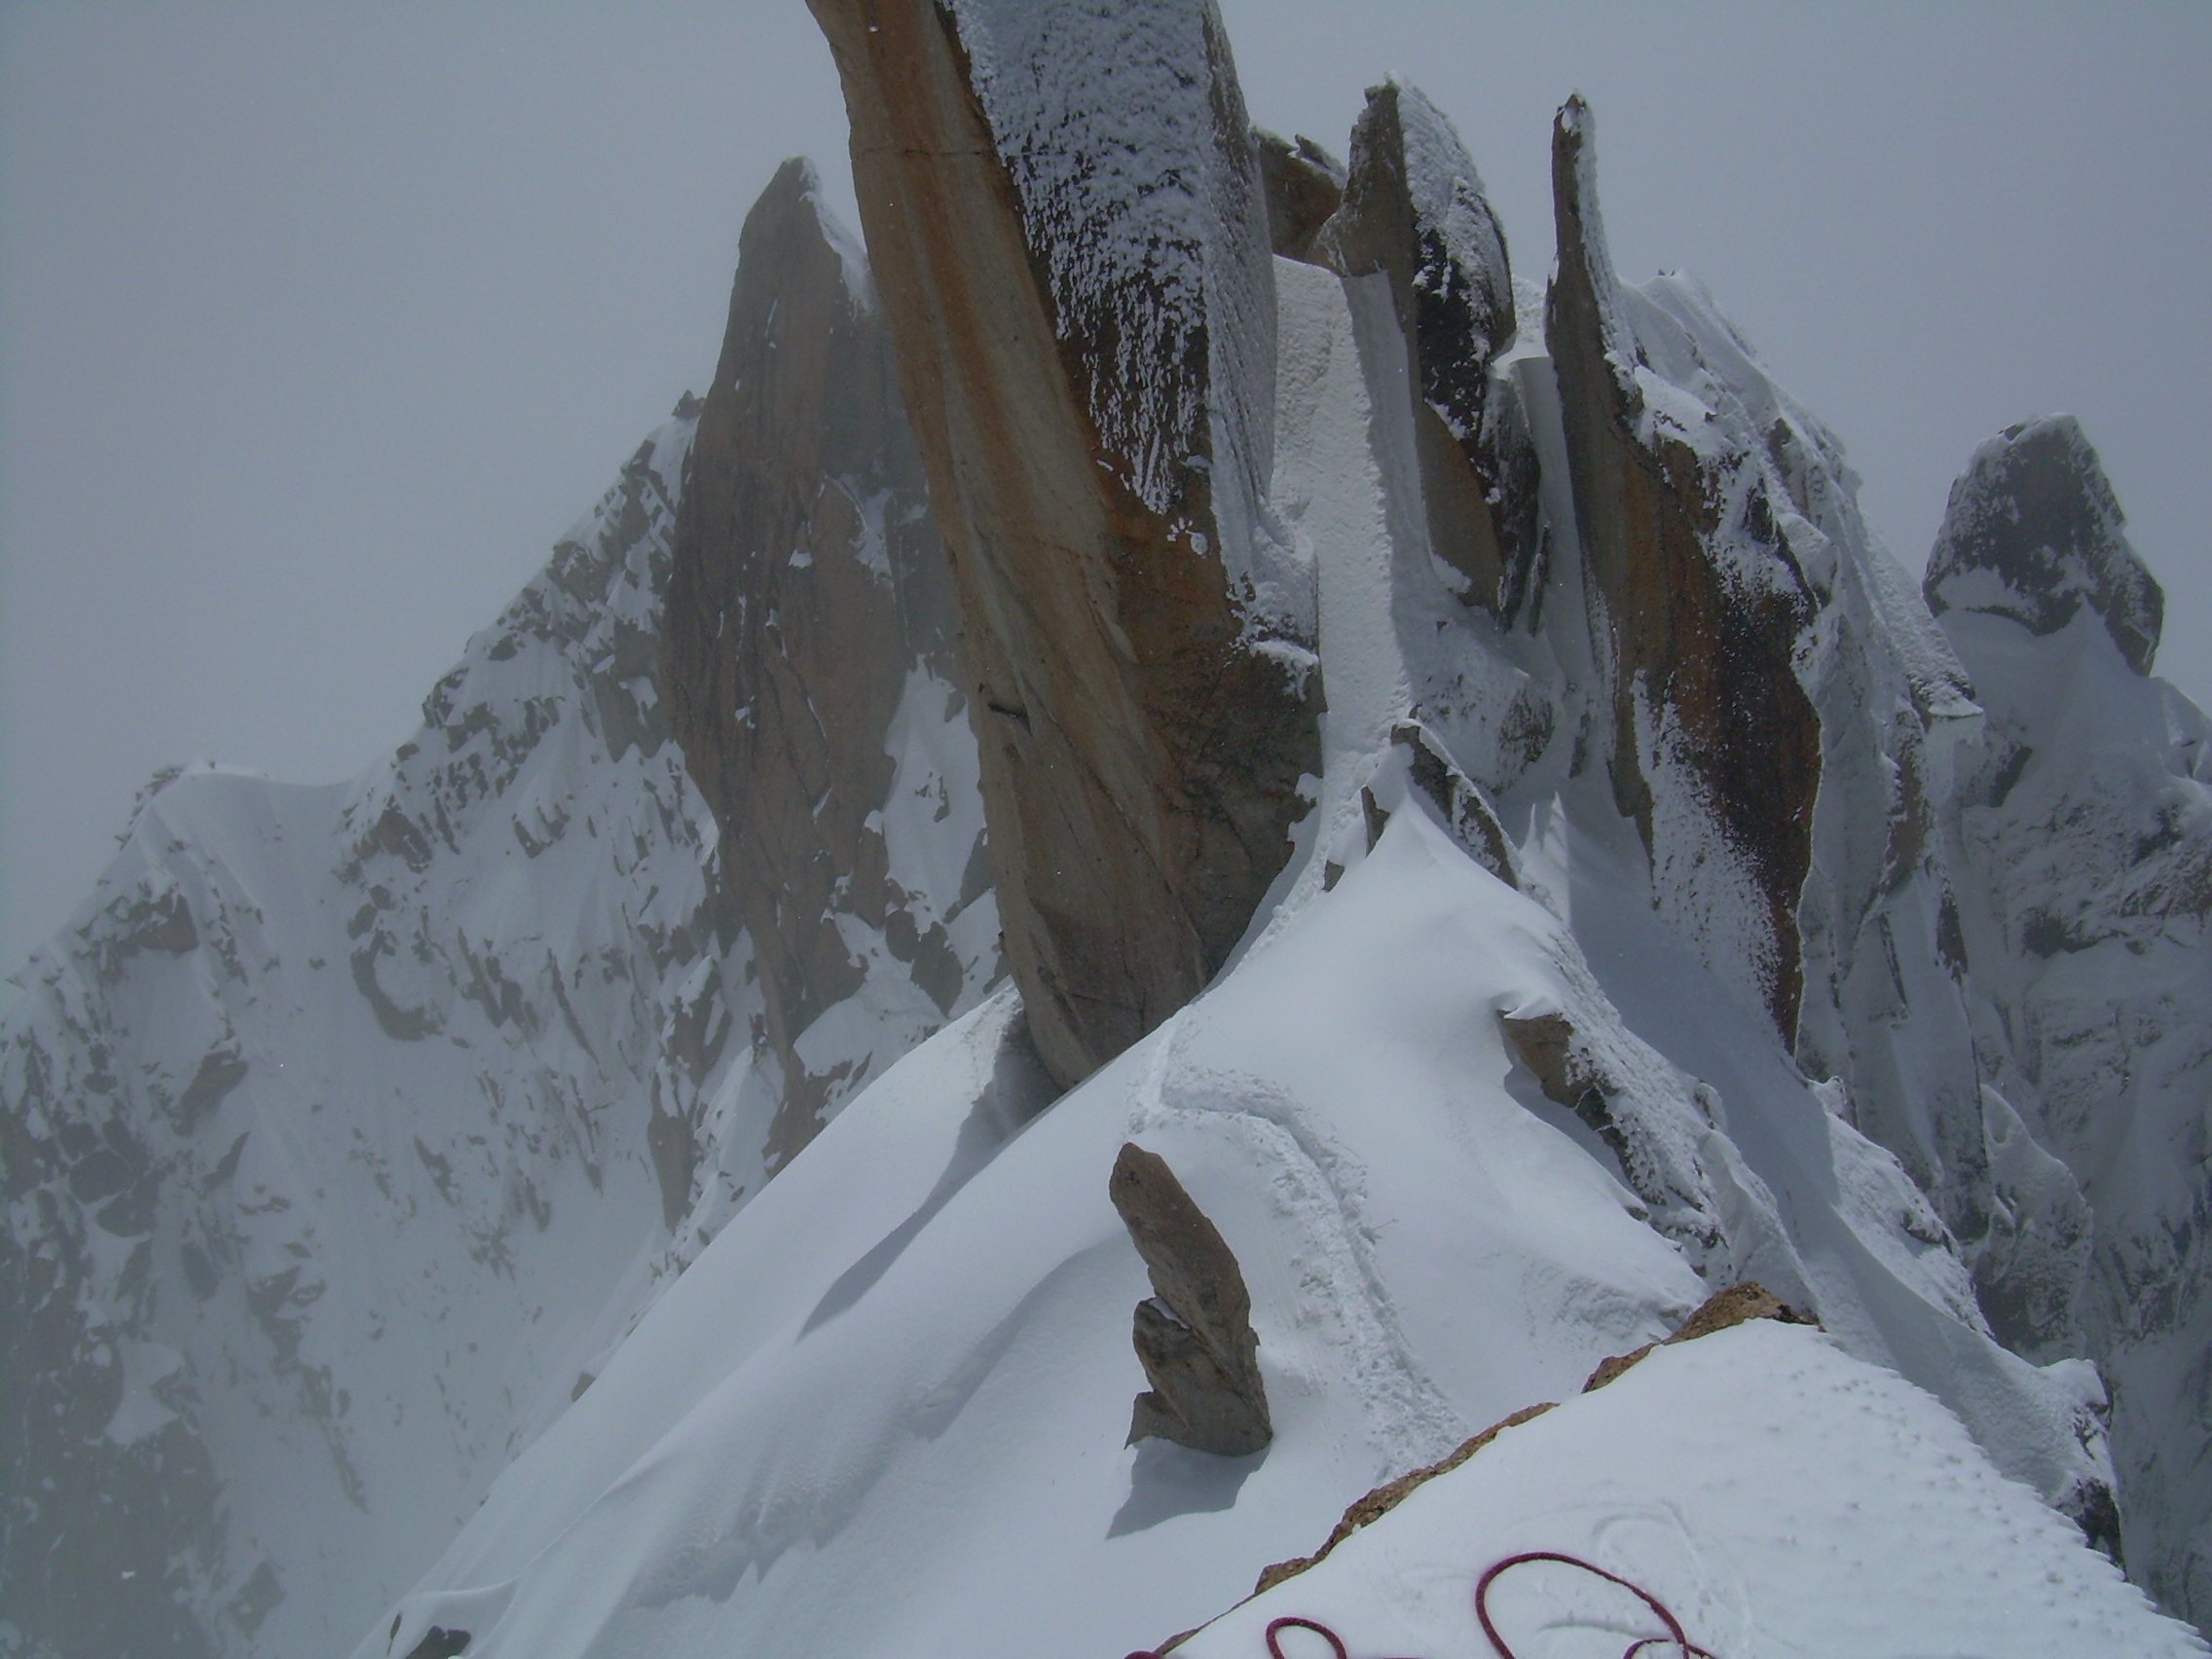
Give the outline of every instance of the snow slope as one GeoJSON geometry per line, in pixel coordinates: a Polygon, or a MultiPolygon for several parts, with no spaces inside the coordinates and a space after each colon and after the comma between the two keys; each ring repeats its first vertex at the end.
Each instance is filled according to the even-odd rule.
{"type": "MultiPolygon", "coordinates": [[[[2160,1617],[2106,1559],[2083,1549],[2073,1528],[1989,1470],[1952,1418],[1894,1376],[1849,1358],[1821,1334],[1759,1320],[1653,1353],[1614,1382],[1514,1428],[1346,1541],[1315,1567],[1223,1615],[1175,1651],[1192,1659],[1258,1659],[1271,1622],[1290,1616],[1325,1624],[1359,1653],[1485,1653],[1473,1591],[1490,1565],[1529,1550],[1566,1553],[1656,1595],[1700,1646],[1730,1659],[1791,1654],[1910,1659],[1929,1654],[2041,1659],[2199,1654],[2206,1650],[2185,1628],[2160,1617]]],[[[1617,1655],[1624,1641],[1667,1633],[1631,1594],[1568,1565],[1538,1563],[1510,1568],[1492,1583],[1484,1610],[1522,1659],[1617,1655]]],[[[1277,1638],[1289,1659],[1324,1654],[1322,1636],[1293,1629],[1277,1638]]]]}
{"type": "MultiPolygon", "coordinates": [[[[1321,648],[1330,689],[1325,766],[1298,854],[1237,957],[1201,998],[1046,1110],[1009,992],[922,1047],[860,1097],[724,1230],[645,1318],[582,1400],[513,1466],[424,1582],[365,1635],[355,1659],[407,1655],[433,1631],[469,1631],[471,1656],[1117,1651],[1151,1642],[1233,1604],[1262,1566],[1312,1547],[1348,1501],[1530,1403],[1572,1395],[1599,1360],[1666,1332],[1715,1284],[1751,1272],[1822,1316],[1851,1360],[1808,1380],[1787,1365],[1738,1379],[1770,1419],[1841,1389],[1873,1388],[1895,1421],[1883,1457],[1935,1445],[1958,1471],[1947,1501],[1988,1493],[2041,1554],[1994,1552],[1987,1532],[1959,1545],[2002,1596],[2025,1604],[2049,1563],[2107,1600],[2106,1621],[2140,1652],[2190,1650],[2037,1502],[2077,1503],[2104,1478],[2089,1367],[2031,1367],[1988,1337],[1961,1258],[1897,1162],[1829,1110],[1836,1090],[1806,1084],[1753,1004],[1732,995],[1655,909],[1640,848],[1598,782],[1552,774],[1500,800],[1514,844],[1486,863],[1438,819],[1393,735],[1411,710],[1403,585],[1442,579],[1392,539],[1411,461],[1359,346],[1359,283],[1282,264],[1274,509],[1321,570],[1321,648]],[[1142,1375],[1128,1345],[1146,1278],[1105,1192],[1118,1146],[1131,1138],[1165,1157],[1243,1264],[1277,1438],[1247,1459],[1122,1442],[1142,1375]],[[1610,1071],[1609,1137],[1546,1098],[1499,1016],[1564,1012],[1610,1071]]],[[[1846,1562],[1811,1567],[1832,1603],[1861,1584],[1846,1562]]]]}

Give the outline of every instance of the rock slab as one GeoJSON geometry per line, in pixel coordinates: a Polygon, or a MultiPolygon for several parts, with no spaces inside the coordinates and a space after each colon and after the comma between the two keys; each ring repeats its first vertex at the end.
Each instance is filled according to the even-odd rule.
{"type": "Polygon", "coordinates": [[[1135,1309],[1133,1343],[1152,1388],[1136,1398],[1128,1442],[1157,1437],[1224,1456],[1259,1452],[1273,1436],[1258,1361],[1248,1294],[1235,1255],[1161,1157],[1131,1143],[1124,1144],[1110,1180],[1110,1195],[1148,1269],[1156,1294],[1135,1309]]]}
{"type": "Polygon", "coordinates": [[[1310,576],[1266,535],[1257,502],[1266,465],[1273,308],[1265,196],[1225,41],[1210,4],[1165,0],[1098,17],[1076,5],[941,7],[933,0],[812,0],[845,87],[863,222],[958,597],[1007,956],[1046,1064],[1065,1086],[1086,1076],[1194,996],[1226,960],[1289,854],[1288,828],[1306,810],[1297,783],[1319,764],[1310,576]]]}

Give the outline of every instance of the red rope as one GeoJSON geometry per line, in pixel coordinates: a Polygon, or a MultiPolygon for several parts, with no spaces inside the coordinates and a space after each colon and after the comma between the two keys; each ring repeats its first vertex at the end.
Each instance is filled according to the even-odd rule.
{"type": "Polygon", "coordinates": [[[1582,1559],[1559,1552],[1537,1551],[1512,1555],[1493,1565],[1477,1582],[1474,1598],[1478,1620],[1499,1659],[1516,1659],[1516,1655],[1496,1630],[1486,1604],[1492,1583],[1511,1567],[1533,1562],[1551,1562],[1577,1567],[1629,1591],[1646,1604],[1667,1628],[1667,1637],[1645,1637],[1633,1641],[1621,1657],[1631,1659],[1647,1646],[1672,1643],[1688,1659],[1717,1659],[1708,1649],[1690,1642],[1680,1622],[1660,1600],[1637,1584],[1582,1559]]]}
{"type": "MultiPolygon", "coordinates": [[[[1488,1596],[1493,1583],[1512,1567],[1535,1562],[1548,1562],[1577,1567],[1630,1592],[1642,1602],[1666,1627],[1667,1635],[1637,1638],[1624,1651],[1621,1659],[1633,1659],[1646,1647],[1673,1645],[1686,1659],[1717,1659],[1711,1651],[1690,1641],[1681,1623],[1658,1598],[1633,1582],[1578,1557],[1552,1551],[1531,1551],[1510,1556],[1493,1564],[1479,1577],[1474,1594],[1475,1611],[1484,1632],[1498,1659],[1518,1659],[1496,1628],[1488,1609],[1488,1596]]],[[[1273,1618],[1264,1634],[1270,1659],[1286,1659],[1277,1636],[1286,1629],[1302,1629],[1319,1635],[1329,1645],[1333,1659],[1349,1659],[1346,1644],[1330,1627],[1299,1615],[1273,1618]]],[[[1162,1655],[1147,1650],[1129,1654],[1126,1659],[1162,1659],[1162,1655]]]]}

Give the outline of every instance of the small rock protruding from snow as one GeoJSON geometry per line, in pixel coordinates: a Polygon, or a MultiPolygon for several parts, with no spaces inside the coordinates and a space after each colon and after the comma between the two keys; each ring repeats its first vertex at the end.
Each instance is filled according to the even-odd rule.
{"type": "Polygon", "coordinates": [[[1754,1280],[1744,1280],[1713,1295],[1670,1337],[1603,1361],[1583,1386],[1586,1393],[1607,1385],[1661,1346],[1691,1341],[1756,1319],[1773,1319],[1785,1323],[1819,1323],[1783,1301],[1754,1280]]]}
{"type": "Polygon", "coordinates": [[[1153,1388],[1136,1398],[1128,1439],[1163,1438],[1199,1451],[1233,1456],[1258,1452],[1272,1439],[1272,1427],[1257,1358],[1257,1338],[1250,1321],[1250,1299],[1238,1264],[1220,1233],[1190,1197],[1163,1159],[1132,1143],[1123,1144],[1110,1180],[1110,1196],[1148,1269],[1156,1295],[1136,1306],[1132,1342],[1153,1388]]]}
{"type": "Polygon", "coordinates": [[[1943,524],[1929,564],[1924,590],[1932,611],[1962,609],[2009,616],[2040,637],[2056,633],[2087,603],[2103,620],[2120,653],[2138,675],[2151,673],[2162,627],[2163,593],[2124,535],[2124,516],[2096,453],[2073,416],[2054,414],[2016,424],[1981,446],[1952,489],[1943,524]]]}

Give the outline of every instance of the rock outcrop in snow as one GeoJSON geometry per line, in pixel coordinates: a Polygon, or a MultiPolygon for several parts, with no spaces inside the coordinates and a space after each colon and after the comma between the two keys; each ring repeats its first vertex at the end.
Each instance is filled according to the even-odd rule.
{"type": "Polygon", "coordinates": [[[890,346],[858,245],[825,214],[811,163],[789,161],[747,218],[720,362],[702,408],[678,521],[661,652],[669,724],[721,829],[718,882],[747,932],[760,998],[761,1089],[780,1102],[767,1152],[772,1168],[796,1152],[853,1088],[998,976],[997,931],[968,701],[959,689],[951,582],[898,390],[890,346]]]}
{"type": "Polygon", "coordinates": [[[1978,451],[1958,485],[1928,573],[1929,596],[1987,712],[1983,738],[1965,759],[1946,828],[1957,843],[1963,943],[1971,961],[1978,1044],[1992,1088],[1995,1194],[2013,1233],[2044,1239],[2049,1271],[2022,1281],[2025,1305],[1992,1305],[2001,1329],[2031,1351],[2086,1353],[2102,1367],[2113,1391],[2112,1437],[2129,1572],[2174,1610],[2212,1623],[2212,1430],[2202,1405],[2212,1390],[2212,1197],[2205,1106],[2212,1077],[2212,721],[2150,672],[2157,641],[2158,590],[2126,542],[2111,487],[2076,422],[2057,416],[2016,425],[1978,451]]]}
{"type": "Polygon", "coordinates": [[[1006,948],[1041,1052],[1062,1082],[1077,1082],[1189,1000],[1226,961],[1289,855],[1302,777],[1316,770],[1311,576],[1260,511],[1268,479],[1274,331],[1267,207],[1225,39],[1209,0],[1160,0],[1110,9],[1059,0],[815,0],[844,83],[862,213],[961,603],[1006,948]]]}
{"type": "Polygon", "coordinates": [[[1942,529],[1930,558],[1924,592],[1937,617],[1952,608],[2009,616],[2039,637],[2057,633],[2086,603],[2103,621],[2123,660],[2139,674],[2150,674],[2163,618],[2163,593],[2128,544],[2118,500],[2077,421],[2057,415],[2016,424],[1981,447],[1953,488],[1942,529]]]}
{"type": "Polygon", "coordinates": [[[1149,1272],[1154,1294],[1136,1306],[1132,1341],[1152,1388],[1135,1400],[1128,1443],[1157,1436],[1202,1452],[1235,1457],[1263,1450],[1272,1435],[1245,1283],[1234,1254],[1162,1159],[1132,1143],[1124,1143],[1109,1182],[1110,1196],[1149,1272]]]}

